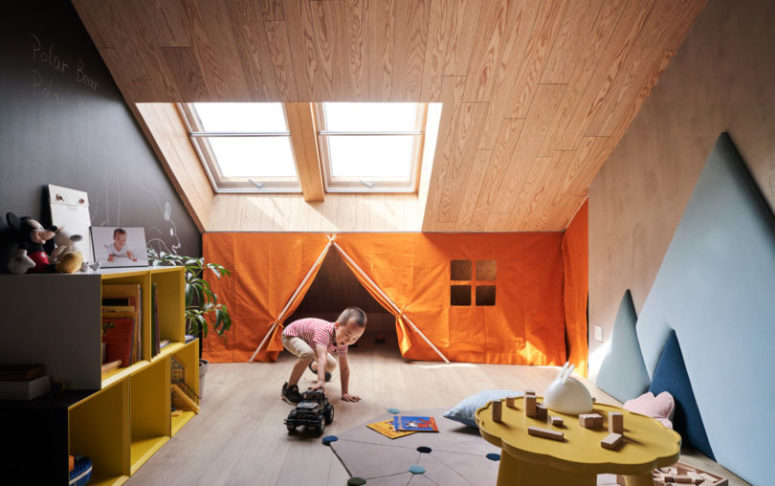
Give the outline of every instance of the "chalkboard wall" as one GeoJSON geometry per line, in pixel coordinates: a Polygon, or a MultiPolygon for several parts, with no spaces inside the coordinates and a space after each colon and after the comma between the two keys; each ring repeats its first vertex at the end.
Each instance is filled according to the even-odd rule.
{"type": "Polygon", "coordinates": [[[201,237],[131,113],[70,2],[65,0],[14,0],[3,4],[3,14],[0,19],[0,135],[0,241],[2,248],[0,267],[2,272],[13,248],[5,218],[6,211],[38,218],[45,224],[50,216],[45,189],[49,183],[88,192],[91,221],[94,226],[136,226],[145,228],[146,237],[155,248],[176,249],[178,254],[201,255],[201,237]]]}

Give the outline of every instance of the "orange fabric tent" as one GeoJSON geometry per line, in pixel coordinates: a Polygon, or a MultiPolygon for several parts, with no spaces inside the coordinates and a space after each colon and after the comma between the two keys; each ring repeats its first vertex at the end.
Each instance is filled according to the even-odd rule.
{"type": "MultiPolygon", "coordinates": [[[[471,234],[370,233],[337,235],[333,248],[342,249],[345,261],[368,291],[397,318],[397,330],[402,356],[422,360],[440,360],[441,356],[421,337],[420,332],[449,359],[455,361],[544,365],[561,364],[566,360],[562,233],[471,234]],[[451,281],[451,260],[469,260],[473,269],[469,279],[451,281]],[[477,281],[476,266],[480,260],[496,261],[495,280],[477,281]],[[463,285],[471,295],[471,305],[450,305],[451,285],[463,285]],[[479,286],[495,286],[495,305],[476,305],[476,293],[479,286]]],[[[204,346],[205,357],[214,361],[246,361],[267,334],[328,243],[328,235],[276,233],[206,233],[203,237],[203,253],[208,260],[221,263],[233,270],[231,279],[212,283],[232,311],[233,327],[226,340],[210,335],[204,346]]],[[[281,349],[279,325],[257,356],[262,360],[272,360],[281,349]]],[[[293,309],[301,300],[306,288],[302,288],[294,300],[293,309]]]]}
{"type": "Polygon", "coordinates": [[[588,339],[587,307],[588,295],[588,199],[581,207],[567,228],[562,241],[564,280],[564,304],[566,316],[566,326],[569,360],[583,377],[587,375],[588,339]]]}

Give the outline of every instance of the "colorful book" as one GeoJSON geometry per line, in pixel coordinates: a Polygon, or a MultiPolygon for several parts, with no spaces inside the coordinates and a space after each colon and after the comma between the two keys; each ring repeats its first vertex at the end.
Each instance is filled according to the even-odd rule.
{"type": "Polygon", "coordinates": [[[106,360],[109,362],[117,360],[121,360],[121,366],[125,367],[132,364],[132,354],[134,339],[135,325],[135,321],[134,317],[118,317],[105,314],[102,319],[103,333],[103,340],[106,344],[106,360]]]}
{"type": "Polygon", "coordinates": [[[122,361],[120,360],[113,360],[115,361],[108,362],[102,365],[101,372],[104,374],[114,370],[121,366],[122,361]]]}
{"type": "Polygon", "coordinates": [[[393,424],[393,419],[388,419],[383,421],[367,424],[367,427],[379,433],[388,438],[393,439],[416,433],[416,431],[396,431],[393,424]]]}
{"type": "Polygon", "coordinates": [[[102,286],[102,293],[103,311],[107,308],[114,307],[108,304],[115,303],[125,304],[134,308],[134,321],[135,328],[133,334],[133,340],[131,352],[131,364],[143,358],[142,347],[143,342],[142,335],[142,288],[140,284],[106,284],[102,286]]]}
{"type": "Polygon", "coordinates": [[[436,423],[434,417],[422,416],[395,416],[393,420],[393,426],[396,431],[411,431],[434,432],[438,432],[438,428],[436,423]]]}
{"type": "Polygon", "coordinates": [[[156,283],[152,283],[151,290],[151,317],[152,321],[151,326],[151,342],[152,356],[158,355],[160,351],[159,320],[158,309],[158,288],[156,283]]]}
{"type": "Polygon", "coordinates": [[[46,370],[45,365],[39,364],[25,365],[27,364],[9,364],[5,365],[0,365],[0,381],[28,381],[46,375],[46,370]]]}

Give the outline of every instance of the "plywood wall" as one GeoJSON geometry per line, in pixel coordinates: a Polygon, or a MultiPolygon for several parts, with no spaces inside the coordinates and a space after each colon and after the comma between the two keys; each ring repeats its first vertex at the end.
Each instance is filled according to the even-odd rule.
{"type": "Polygon", "coordinates": [[[734,2],[711,0],[698,18],[683,44],[620,142],[590,187],[589,243],[590,247],[590,348],[592,373],[598,365],[600,343],[593,339],[595,324],[604,327],[604,340],[608,340],[618,306],[625,289],[631,288],[636,309],[640,312],[706,158],[719,133],[728,131],[771,207],[775,207],[775,52],[775,3],[764,0],[746,0],[734,2]]]}

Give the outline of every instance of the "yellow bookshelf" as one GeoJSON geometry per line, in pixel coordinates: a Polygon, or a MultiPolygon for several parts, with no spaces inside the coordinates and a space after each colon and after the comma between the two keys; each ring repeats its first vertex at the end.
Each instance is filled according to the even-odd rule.
{"type": "MultiPolygon", "coordinates": [[[[198,341],[185,343],[184,288],[184,269],[177,267],[144,267],[128,269],[111,269],[93,273],[69,275],[59,274],[15,276],[0,276],[0,291],[10,298],[0,305],[0,311],[19,324],[12,330],[18,334],[0,342],[0,351],[14,362],[42,362],[53,379],[64,382],[70,391],[62,395],[25,404],[7,404],[2,413],[18,414],[20,424],[17,428],[22,441],[36,442],[25,436],[25,430],[41,429],[41,439],[53,443],[46,459],[36,456],[34,451],[20,451],[20,457],[36,457],[41,471],[55,469],[41,474],[39,484],[67,484],[67,453],[87,455],[93,462],[93,475],[89,485],[119,485],[124,483],[188,422],[196,415],[194,411],[172,411],[170,366],[173,356],[185,366],[187,385],[198,394],[199,386],[198,361],[199,356],[198,341]],[[129,366],[102,373],[100,355],[102,286],[113,284],[139,284],[142,292],[142,358],[129,366]],[[153,357],[152,327],[153,323],[152,296],[154,285],[158,295],[159,339],[171,341],[153,357]],[[47,296],[45,305],[31,305],[41,295],[47,296]]],[[[35,482],[34,474],[29,480],[35,482]]]]}

